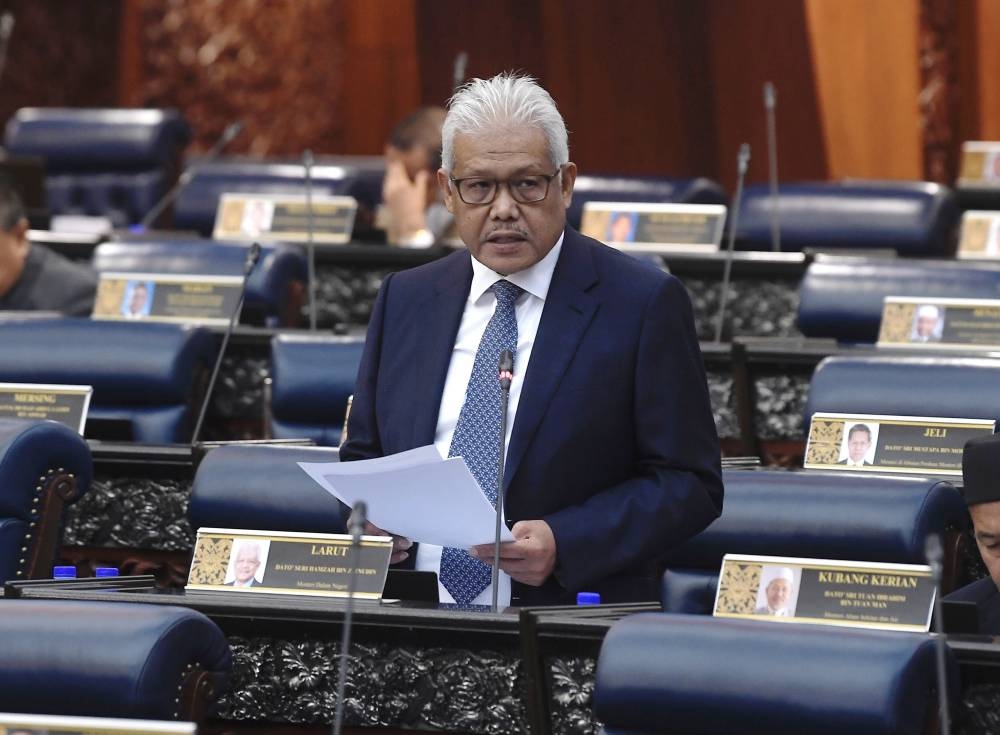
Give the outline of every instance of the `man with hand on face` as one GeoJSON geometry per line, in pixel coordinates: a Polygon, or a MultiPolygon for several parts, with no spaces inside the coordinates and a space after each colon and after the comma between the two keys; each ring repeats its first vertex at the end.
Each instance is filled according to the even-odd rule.
{"type": "MultiPolygon", "coordinates": [[[[443,162],[436,178],[466,249],[429,264],[390,275],[383,282],[372,314],[341,459],[347,461],[388,455],[433,443],[444,457],[461,455],[491,503],[503,490],[505,522],[516,540],[502,544],[498,598],[503,605],[565,604],[580,590],[599,592],[604,602],[658,599],[660,556],[700,531],[720,514],[723,494],[719,448],[688,294],[676,279],[566,227],[566,218],[577,170],[569,158],[566,127],[550,95],[530,78],[503,73],[489,80],[472,80],[453,96],[443,130],[443,162]],[[498,357],[505,348],[514,354],[502,488],[497,487],[501,419],[498,357]]],[[[493,545],[488,538],[472,549],[441,549],[395,537],[393,561],[439,573],[442,602],[489,604],[493,545]]],[[[448,507],[427,507],[426,513],[448,515],[448,507]]],[[[366,534],[387,533],[368,523],[366,534]]]]}

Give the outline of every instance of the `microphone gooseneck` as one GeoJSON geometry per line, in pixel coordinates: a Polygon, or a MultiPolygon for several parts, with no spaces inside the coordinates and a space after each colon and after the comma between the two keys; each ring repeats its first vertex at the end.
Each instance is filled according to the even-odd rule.
{"type": "Polygon", "coordinates": [[[925,554],[930,567],[935,588],[934,595],[934,615],[936,639],[936,672],[938,683],[939,715],[940,722],[939,729],[940,735],[950,735],[950,724],[947,687],[947,670],[946,666],[945,637],[943,627],[941,596],[941,584],[943,565],[943,549],[939,536],[934,533],[929,533],[925,541],[925,554]]]}
{"type": "Polygon", "coordinates": [[[725,313],[730,287],[731,268],[734,255],[734,244],[742,198],[744,180],[747,171],[750,158],[750,145],[744,142],[740,147],[738,155],[738,172],[737,187],[731,207],[731,219],[728,233],[727,250],[721,287],[714,341],[717,343],[721,342],[725,313]]]}
{"type": "Polygon", "coordinates": [[[348,523],[348,530],[352,538],[352,550],[353,554],[342,630],[341,653],[338,670],[336,705],[334,722],[332,730],[333,735],[341,735],[343,723],[347,669],[347,662],[349,654],[353,608],[356,586],[360,547],[364,528],[367,520],[367,507],[364,501],[359,501],[354,504],[348,523]]]}
{"type": "Polygon", "coordinates": [[[307,284],[310,331],[316,331],[317,327],[315,255],[314,233],[315,229],[312,190],[313,179],[312,172],[314,164],[314,158],[310,149],[303,151],[302,162],[303,160],[307,219],[307,255],[308,263],[307,284]]]}
{"type": "Polygon", "coordinates": [[[495,526],[494,555],[492,573],[492,612],[498,612],[498,596],[501,536],[503,513],[505,451],[505,443],[509,397],[509,393],[513,376],[514,363],[512,351],[504,349],[500,354],[498,364],[498,375],[501,391],[501,419],[499,437],[499,448],[497,490],[497,497],[495,515],[495,526]]]}
{"type": "Polygon", "coordinates": [[[772,250],[778,253],[781,249],[779,208],[780,204],[778,181],[776,115],[776,92],[773,83],[767,81],[764,86],[764,102],[766,115],[768,148],[771,215],[771,230],[772,250]]]}

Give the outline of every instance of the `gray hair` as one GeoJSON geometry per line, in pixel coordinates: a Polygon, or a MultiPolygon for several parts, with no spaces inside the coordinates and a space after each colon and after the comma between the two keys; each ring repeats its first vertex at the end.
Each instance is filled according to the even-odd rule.
{"type": "Polygon", "coordinates": [[[473,134],[491,126],[529,125],[538,127],[547,139],[550,159],[553,164],[559,166],[569,162],[568,133],[563,119],[549,93],[539,85],[533,77],[506,72],[485,80],[476,78],[463,85],[450,99],[442,133],[442,166],[450,172],[454,167],[454,139],[457,134],[473,134]]]}

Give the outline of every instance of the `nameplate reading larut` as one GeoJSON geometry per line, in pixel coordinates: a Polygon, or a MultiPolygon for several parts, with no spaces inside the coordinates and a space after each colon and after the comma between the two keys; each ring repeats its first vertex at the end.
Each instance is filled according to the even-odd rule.
{"type": "Polygon", "coordinates": [[[347,597],[353,584],[354,596],[363,599],[381,599],[393,547],[391,537],[364,536],[355,544],[350,535],[300,533],[201,528],[198,533],[186,589],[338,597],[347,597]]]}

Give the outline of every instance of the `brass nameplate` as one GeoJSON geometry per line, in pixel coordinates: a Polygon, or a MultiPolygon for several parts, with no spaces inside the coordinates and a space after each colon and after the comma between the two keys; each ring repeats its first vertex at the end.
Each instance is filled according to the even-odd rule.
{"type": "Polygon", "coordinates": [[[0,735],[194,735],[197,731],[195,723],[113,718],[86,717],[0,713],[0,735]]]}
{"type": "Polygon", "coordinates": [[[581,224],[581,232],[615,247],[650,252],[686,251],[691,252],[713,252],[719,249],[726,216],[726,207],[721,205],[701,205],[605,202],[591,202],[585,203],[581,224]]]}
{"type": "Polygon", "coordinates": [[[919,565],[856,562],[727,554],[723,560],[713,613],[717,617],[741,618],[772,622],[814,623],[851,627],[928,632],[936,592],[930,567],[919,565]]]}
{"type": "Polygon", "coordinates": [[[65,425],[82,435],[93,390],[92,386],[40,384],[0,383],[0,418],[39,420],[52,420],[65,425]]]}
{"type": "Polygon", "coordinates": [[[337,597],[347,597],[353,573],[355,597],[377,601],[382,595],[392,551],[392,538],[380,536],[363,536],[356,550],[349,535],[281,532],[204,528],[198,531],[186,590],[218,590],[337,597]]]}
{"type": "Polygon", "coordinates": [[[966,187],[987,188],[1000,187],[1000,142],[982,141],[967,141],[962,144],[960,170],[957,184],[959,188],[966,187]]]}
{"type": "Polygon", "coordinates": [[[1000,212],[969,210],[962,215],[957,255],[958,259],[973,259],[988,260],[1000,259],[1000,212]]]}
{"type": "Polygon", "coordinates": [[[355,198],[343,196],[315,195],[311,197],[311,217],[309,203],[304,195],[290,194],[258,194],[226,193],[220,198],[213,235],[214,239],[221,239],[267,242],[305,242],[309,241],[310,221],[313,233],[313,242],[319,244],[344,244],[350,242],[358,206],[355,198]]]}
{"type": "Polygon", "coordinates": [[[240,276],[203,276],[105,272],[101,274],[92,317],[96,319],[115,320],[136,320],[213,325],[227,325],[238,304],[243,281],[240,276]]]}
{"type": "Polygon", "coordinates": [[[936,298],[928,299],[917,299],[905,297],[885,297],[877,346],[943,350],[1000,350],[1000,300],[936,298]]]}
{"type": "Polygon", "coordinates": [[[804,464],[806,469],[817,469],[960,476],[962,472],[962,454],[965,443],[974,437],[993,434],[996,422],[992,420],[815,413],[811,419],[804,464]]]}

